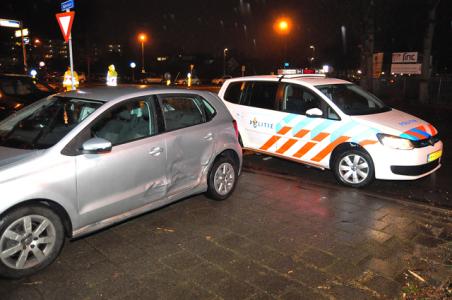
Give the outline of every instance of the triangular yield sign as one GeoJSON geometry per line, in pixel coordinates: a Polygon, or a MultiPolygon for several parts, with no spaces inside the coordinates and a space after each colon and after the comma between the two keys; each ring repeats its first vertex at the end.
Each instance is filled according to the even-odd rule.
{"type": "Polygon", "coordinates": [[[68,12],[55,14],[60,27],[62,33],[66,43],[68,41],[71,33],[71,29],[73,22],[75,14],[75,12],[74,11],[70,11],[68,12]]]}

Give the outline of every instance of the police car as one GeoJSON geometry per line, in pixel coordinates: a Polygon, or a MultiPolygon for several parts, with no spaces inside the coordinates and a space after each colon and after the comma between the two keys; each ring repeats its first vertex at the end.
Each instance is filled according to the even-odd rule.
{"type": "Polygon", "coordinates": [[[353,187],[362,187],[377,179],[404,180],[415,179],[431,174],[440,168],[443,144],[439,138],[438,132],[433,125],[416,117],[389,107],[376,97],[348,81],[326,77],[319,74],[303,75],[278,75],[243,77],[227,80],[220,89],[219,94],[237,122],[243,148],[325,169],[331,169],[340,183],[353,187]]]}

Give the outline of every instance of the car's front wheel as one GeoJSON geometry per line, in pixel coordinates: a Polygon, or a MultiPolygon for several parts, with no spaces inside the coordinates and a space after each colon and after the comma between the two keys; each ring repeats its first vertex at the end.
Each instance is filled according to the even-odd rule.
{"type": "Polygon", "coordinates": [[[335,160],[333,170],[336,178],[339,182],[345,185],[352,187],[361,187],[365,186],[369,184],[373,181],[374,177],[374,167],[373,162],[369,154],[364,151],[357,149],[342,152],[335,160]]]}
{"type": "Polygon", "coordinates": [[[229,197],[232,193],[235,188],[238,177],[238,168],[235,163],[230,157],[225,156],[217,159],[214,163],[209,173],[208,178],[208,185],[207,196],[215,200],[223,200],[229,197]]]}
{"type": "Polygon", "coordinates": [[[0,275],[7,278],[18,278],[30,275],[46,267],[54,261],[58,255],[64,243],[64,229],[60,218],[51,210],[41,205],[32,205],[13,210],[5,215],[2,219],[0,227],[0,275]]]}

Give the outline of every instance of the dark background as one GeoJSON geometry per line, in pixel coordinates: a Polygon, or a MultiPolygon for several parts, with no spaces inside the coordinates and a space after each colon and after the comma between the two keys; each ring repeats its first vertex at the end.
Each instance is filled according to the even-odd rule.
{"type": "MultiPolygon", "coordinates": [[[[146,45],[146,59],[162,55],[193,55],[216,58],[219,66],[225,48],[231,49],[229,54],[241,64],[249,63],[255,73],[266,72],[285,59],[293,66],[309,66],[308,58],[313,54],[310,45],[315,45],[316,67],[328,63],[339,69],[357,68],[359,64],[363,19],[370,0],[229,0],[219,1],[197,0],[186,1],[94,0],[75,0],[76,15],[72,32],[76,59],[82,60],[81,56],[93,45],[116,43],[124,46],[124,56],[116,63],[123,64],[132,59],[138,62],[141,54],[137,36],[138,32],[146,32],[150,38],[146,45]],[[283,37],[273,31],[273,23],[280,15],[292,18],[293,26],[289,36],[283,37]],[[342,42],[340,28],[343,24],[347,29],[346,46],[342,42]],[[285,43],[287,48],[284,59],[285,43]]],[[[422,51],[422,43],[426,26],[429,1],[421,0],[374,0],[377,8],[375,12],[375,52],[422,51]]],[[[55,16],[60,10],[60,1],[50,0],[2,0],[0,4],[0,18],[20,19],[31,31],[32,36],[43,38],[62,39],[55,16]]],[[[437,11],[437,21],[433,46],[434,71],[448,73],[452,66],[452,1],[442,0],[437,11]]],[[[0,28],[0,37],[2,41],[11,37],[10,29],[0,28]]]]}

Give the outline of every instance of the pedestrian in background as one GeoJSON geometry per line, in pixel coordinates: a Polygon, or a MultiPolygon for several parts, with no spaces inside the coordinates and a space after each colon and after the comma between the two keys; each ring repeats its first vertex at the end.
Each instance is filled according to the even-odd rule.
{"type": "Polygon", "coordinates": [[[108,86],[117,86],[117,75],[118,77],[116,70],[115,71],[115,67],[113,64],[108,67],[108,71],[107,75],[106,82],[108,86]]]}
{"type": "MultiPolygon", "coordinates": [[[[72,79],[71,70],[69,66],[64,74],[63,85],[64,91],[71,91],[72,89],[72,79]]],[[[74,90],[78,88],[79,84],[79,80],[77,72],[73,71],[74,81],[74,90]]]]}

